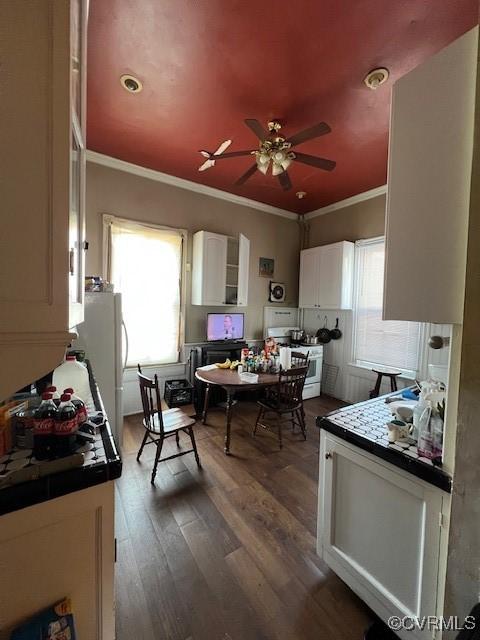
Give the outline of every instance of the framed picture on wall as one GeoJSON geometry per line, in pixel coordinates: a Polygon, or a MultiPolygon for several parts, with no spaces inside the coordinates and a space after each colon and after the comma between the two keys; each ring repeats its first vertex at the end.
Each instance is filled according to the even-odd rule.
{"type": "Polygon", "coordinates": [[[259,257],[259,275],[265,277],[273,277],[274,273],[274,259],[259,257]]]}

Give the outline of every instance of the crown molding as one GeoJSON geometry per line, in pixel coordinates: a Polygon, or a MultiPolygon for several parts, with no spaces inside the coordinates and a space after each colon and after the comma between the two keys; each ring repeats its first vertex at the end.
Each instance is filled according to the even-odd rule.
{"type": "Polygon", "coordinates": [[[387,192],[387,185],[382,185],[382,186],[360,193],[343,200],[331,204],[308,213],[304,215],[304,220],[309,220],[318,216],[324,215],[331,212],[371,199],[384,194],[387,192]]]}
{"type": "Polygon", "coordinates": [[[105,155],[91,150],[86,150],[86,157],[87,161],[118,170],[187,190],[255,209],[267,213],[279,216],[293,220],[298,220],[299,216],[292,212],[263,203],[241,196],[236,195],[222,190],[147,168],[105,155]]]}

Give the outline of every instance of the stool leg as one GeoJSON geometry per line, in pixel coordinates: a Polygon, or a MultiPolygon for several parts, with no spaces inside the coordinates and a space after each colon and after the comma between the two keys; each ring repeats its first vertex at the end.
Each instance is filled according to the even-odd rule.
{"type": "Polygon", "coordinates": [[[382,379],[382,374],[377,374],[377,380],[374,389],[370,392],[369,397],[372,399],[377,397],[380,395],[380,391],[382,379]]]}
{"type": "Polygon", "coordinates": [[[391,376],[390,381],[391,379],[391,391],[394,392],[398,390],[396,376],[391,376]]]}

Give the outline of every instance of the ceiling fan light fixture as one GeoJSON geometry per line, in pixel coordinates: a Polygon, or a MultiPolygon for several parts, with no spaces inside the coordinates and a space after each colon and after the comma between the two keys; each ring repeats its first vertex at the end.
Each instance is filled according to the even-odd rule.
{"type": "Polygon", "coordinates": [[[259,152],[257,155],[257,163],[262,164],[268,165],[270,161],[270,156],[268,153],[264,152],[259,152]]]}
{"type": "Polygon", "coordinates": [[[277,176],[284,172],[284,169],[281,164],[278,163],[274,161],[273,163],[272,161],[272,174],[273,176],[277,176]]]}
{"type": "Polygon", "coordinates": [[[260,172],[264,175],[266,175],[268,170],[269,163],[261,163],[257,162],[257,167],[260,172]]]}

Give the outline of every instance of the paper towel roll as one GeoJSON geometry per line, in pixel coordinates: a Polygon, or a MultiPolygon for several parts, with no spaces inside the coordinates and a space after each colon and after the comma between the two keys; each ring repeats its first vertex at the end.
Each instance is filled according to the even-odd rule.
{"type": "Polygon", "coordinates": [[[280,350],[280,356],[279,358],[281,367],[283,370],[287,370],[291,368],[291,349],[288,347],[281,347],[280,350]]]}

